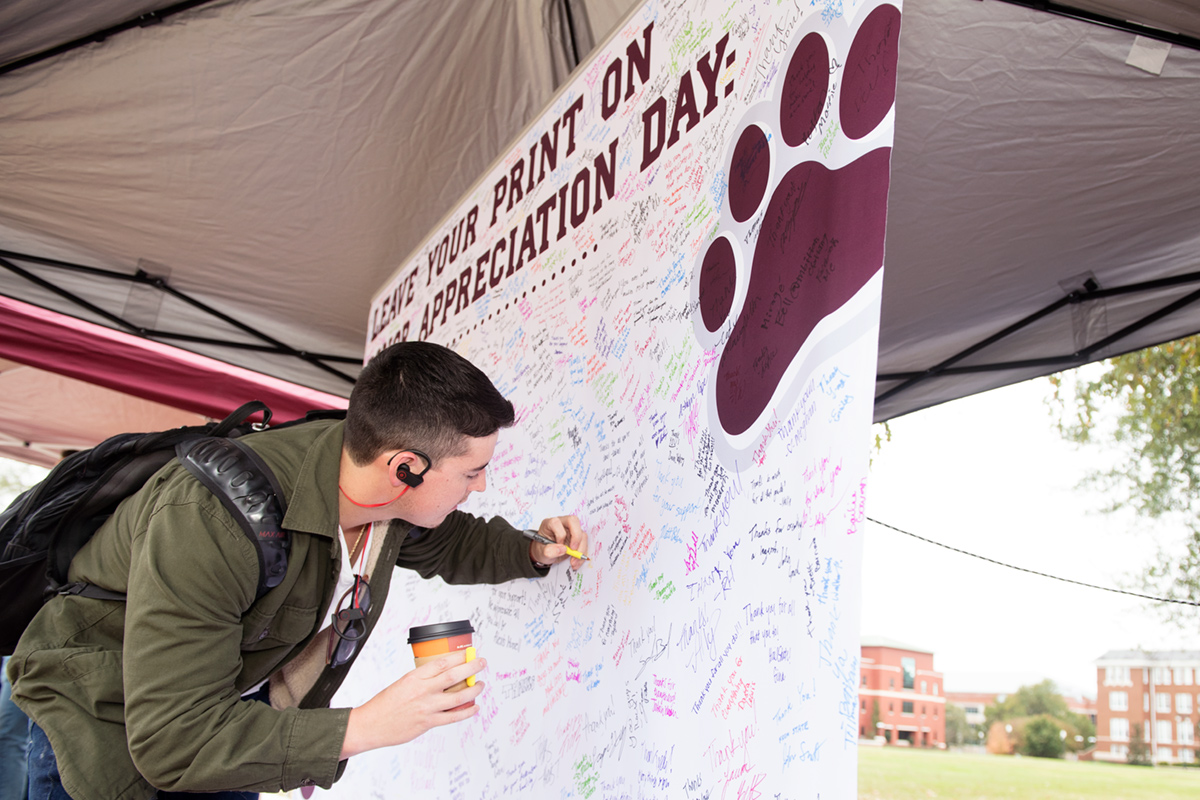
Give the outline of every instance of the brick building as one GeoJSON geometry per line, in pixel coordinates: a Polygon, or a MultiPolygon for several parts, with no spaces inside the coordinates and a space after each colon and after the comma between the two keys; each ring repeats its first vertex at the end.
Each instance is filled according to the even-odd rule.
{"type": "Polygon", "coordinates": [[[869,637],[861,641],[860,737],[869,739],[878,735],[886,737],[889,743],[923,747],[945,747],[945,703],[943,675],[933,669],[933,654],[929,651],[879,637],[869,637]],[[878,725],[872,721],[877,713],[878,725]]]}
{"type": "Polygon", "coordinates": [[[1129,650],[1108,652],[1097,661],[1097,744],[1094,754],[1096,760],[1123,761],[1127,759],[1131,742],[1139,737],[1148,746],[1152,762],[1191,763],[1196,762],[1198,730],[1200,723],[1200,651],[1153,651],[1129,650]]]}

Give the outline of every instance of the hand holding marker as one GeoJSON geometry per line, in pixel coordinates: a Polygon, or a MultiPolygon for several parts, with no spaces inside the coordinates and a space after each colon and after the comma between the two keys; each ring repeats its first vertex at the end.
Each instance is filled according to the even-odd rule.
{"type": "MultiPolygon", "coordinates": [[[[541,534],[535,530],[525,530],[520,533],[526,538],[540,543],[546,545],[554,545],[559,543],[541,534]]],[[[564,545],[565,553],[571,557],[586,561],[590,560],[589,557],[564,545]]]]}

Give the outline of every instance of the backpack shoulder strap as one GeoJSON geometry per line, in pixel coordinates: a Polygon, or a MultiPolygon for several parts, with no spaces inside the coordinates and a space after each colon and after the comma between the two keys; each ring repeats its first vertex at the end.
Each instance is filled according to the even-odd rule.
{"type": "Polygon", "coordinates": [[[321,410],[309,410],[304,417],[298,418],[271,426],[270,430],[278,430],[304,424],[308,422],[324,420],[344,420],[346,417],[346,409],[321,409],[321,410]]]}
{"type": "Polygon", "coordinates": [[[222,421],[149,433],[124,433],[111,437],[90,450],[77,452],[60,462],[42,483],[29,492],[23,507],[30,509],[29,529],[50,528],[48,573],[50,589],[56,591],[65,585],[71,560],[122,500],[138,491],[152,475],[176,456],[177,445],[194,439],[234,437],[253,429],[245,420],[260,411],[265,425],[271,418],[271,410],[262,401],[250,401],[237,408],[222,421]]]}
{"type": "Polygon", "coordinates": [[[272,417],[272,413],[269,407],[261,401],[253,400],[241,405],[220,422],[213,426],[208,435],[222,438],[230,436],[234,429],[240,427],[252,414],[260,412],[264,415],[260,425],[265,427],[269,424],[272,417]]]}
{"type": "Polygon", "coordinates": [[[272,470],[254,450],[236,439],[208,437],[179,443],[175,448],[181,463],[219,499],[243,529],[259,554],[259,577],[256,599],[281,583],[286,573],[291,541],[282,524],[285,511],[285,502],[283,492],[272,470]]]}

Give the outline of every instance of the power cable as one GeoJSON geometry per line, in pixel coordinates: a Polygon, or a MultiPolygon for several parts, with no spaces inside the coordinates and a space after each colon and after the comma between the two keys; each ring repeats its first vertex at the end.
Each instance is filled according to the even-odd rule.
{"type": "Polygon", "coordinates": [[[1003,562],[932,540],[875,519],[868,516],[868,521],[878,525],[927,543],[1003,567],[1067,583],[1089,588],[1136,597],[1162,603],[1172,603],[1200,607],[1200,602],[1188,600],[1170,599],[1091,584],[1041,572],[1003,562]]]}

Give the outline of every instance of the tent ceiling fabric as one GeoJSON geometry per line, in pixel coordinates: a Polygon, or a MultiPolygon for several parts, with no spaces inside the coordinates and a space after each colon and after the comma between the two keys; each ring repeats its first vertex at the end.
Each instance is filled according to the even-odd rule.
{"type": "Polygon", "coordinates": [[[108,436],[130,431],[164,430],[185,425],[198,425],[209,421],[207,417],[22,364],[0,359],[0,456],[48,467],[58,462],[64,451],[90,448],[108,436]]]}
{"type": "Polygon", "coordinates": [[[346,407],[345,399],[159,343],[120,332],[5,297],[0,297],[0,386],[0,455],[43,464],[66,450],[93,446],[109,435],[124,430],[155,430],[223,418],[243,403],[253,399],[265,402],[278,422],[301,417],[310,410],[346,407]]]}
{"type": "Polygon", "coordinates": [[[299,418],[310,410],[346,407],[347,400],[186,351],[0,296],[0,351],[8,358],[0,358],[0,456],[50,466],[67,450],[87,448],[116,433],[134,430],[158,430],[223,418],[247,400],[265,401],[276,422],[299,418]]]}
{"type": "MultiPolygon", "coordinates": [[[[139,268],[297,350],[356,358],[363,352],[370,296],[551,98],[568,65],[557,0],[441,1],[409,0],[214,0],[197,8],[0,76],[0,249],[131,274],[139,268]]],[[[1091,275],[1101,290],[1199,270],[1200,53],[1174,45],[1159,76],[1126,65],[1133,35],[992,0],[905,0],[879,363],[881,396],[1072,291],[1091,275]]],[[[954,366],[976,366],[1074,354],[1199,286],[1182,286],[1148,295],[1121,295],[1070,305],[954,366]]],[[[48,4],[21,0],[0,6],[0,61],[7,61],[168,4],[83,0],[48,4]]],[[[171,297],[156,304],[136,285],[19,261],[20,269],[66,287],[112,315],[136,314],[149,327],[254,344],[251,338],[171,297]]],[[[876,404],[879,420],[1056,369],[1046,365],[924,378],[876,404]]],[[[295,358],[249,350],[187,343],[195,352],[331,393],[348,395],[349,382],[295,358]]],[[[1190,34],[1200,33],[1197,3],[1166,0],[1077,0],[1078,7],[1190,34]]],[[[1200,331],[1200,302],[1088,356],[1099,357],[1200,331]]],[[[113,323],[1,267],[0,294],[109,326],[113,323]]],[[[571,0],[589,41],[599,41],[633,4],[627,0],[571,0]]]]}
{"type": "MultiPolygon", "coordinates": [[[[904,5],[881,329],[878,398],[904,381],[883,379],[889,374],[923,372],[1081,287],[1089,275],[1104,290],[1200,270],[1200,52],[1173,46],[1160,76],[1125,65],[1134,38],[1126,33],[1001,3],[912,1],[904,5]]],[[[956,366],[980,366],[1073,354],[1199,288],[1195,283],[1150,293],[1111,297],[1064,307],[1016,335],[979,351],[956,366]]],[[[1073,366],[1063,362],[1020,369],[990,370],[931,378],[876,403],[876,419],[885,419],[947,400],[1073,366]]],[[[1101,358],[1200,331],[1200,303],[1195,303],[1079,362],[1101,358]]]]}
{"type": "Polygon", "coordinates": [[[79,0],[49,3],[43,0],[8,0],[0,6],[0,30],[5,34],[0,39],[0,66],[20,60],[144,16],[148,13],[167,7],[172,3],[161,0],[79,0]]]}
{"type": "MultiPolygon", "coordinates": [[[[548,14],[543,2],[417,2],[244,0],[215,3],[0,76],[4,152],[0,162],[0,249],[131,273],[138,268],[169,274],[170,284],[300,350],[361,357],[370,296],[508,141],[538,112],[552,93],[556,54],[547,45],[548,14]]],[[[351,384],[291,359],[194,347],[199,352],[331,392],[348,394],[351,384]]],[[[102,309],[119,314],[129,298],[129,287],[25,264],[47,279],[62,280],[102,309]]],[[[104,323],[21,278],[0,275],[0,293],[104,323]]],[[[173,328],[216,335],[209,319],[180,307],[165,309],[173,328]]]]}

